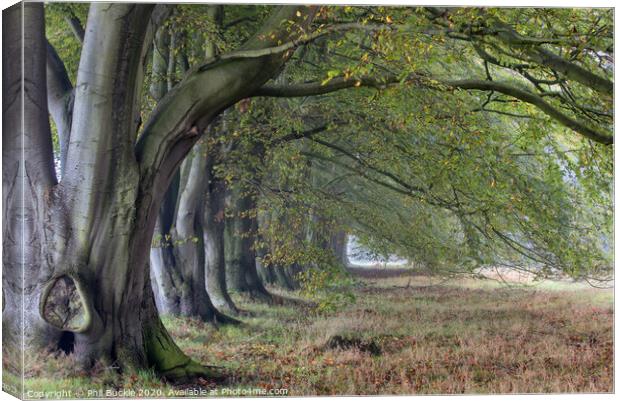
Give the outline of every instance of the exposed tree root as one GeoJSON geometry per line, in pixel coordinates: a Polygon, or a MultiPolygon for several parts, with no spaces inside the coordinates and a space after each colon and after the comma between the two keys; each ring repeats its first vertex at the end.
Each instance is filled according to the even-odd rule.
{"type": "MultiPolygon", "coordinates": [[[[183,382],[190,381],[197,378],[204,378],[218,381],[224,379],[224,374],[222,370],[212,366],[204,366],[194,361],[181,350],[171,337],[159,318],[153,318],[143,328],[143,338],[148,364],[157,373],[166,379],[175,382],[183,382]]],[[[215,310],[213,316],[214,322],[226,324],[240,324],[241,322],[225,315],[215,310]]]]}
{"type": "Polygon", "coordinates": [[[212,319],[213,323],[218,324],[220,324],[241,325],[243,322],[235,318],[221,312],[217,310],[215,310],[212,319]]]}
{"type": "Polygon", "coordinates": [[[176,383],[185,383],[190,382],[198,378],[203,378],[216,381],[217,382],[223,382],[227,378],[223,369],[215,366],[204,366],[190,359],[186,364],[174,367],[166,371],[161,373],[165,379],[176,383]]]}

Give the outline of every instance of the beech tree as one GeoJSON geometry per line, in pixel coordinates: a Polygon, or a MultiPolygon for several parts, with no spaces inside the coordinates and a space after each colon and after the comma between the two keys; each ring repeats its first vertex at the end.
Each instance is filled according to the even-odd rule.
{"type": "MultiPolygon", "coordinates": [[[[150,368],[171,379],[217,373],[194,362],[179,349],[159,319],[150,275],[155,276],[163,310],[208,320],[219,317],[215,307],[227,307],[222,285],[224,183],[212,168],[223,154],[211,140],[224,133],[219,116],[242,99],[265,97],[298,98],[334,93],[321,111],[329,121],[311,125],[294,115],[285,128],[255,127],[275,141],[300,139],[311,144],[297,147],[289,158],[293,165],[302,156],[329,170],[355,173],[355,202],[336,193],[321,192],[315,203],[329,199],[351,206],[347,210],[357,230],[389,237],[389,225],[400,218],[405,205],[419,228],[439,219],[440,225],[419,238],[442,241],[442,255],[420,239],[417,249],[408,248],[404,239],[390,241],[426,261],[462,261],[459,245],[468,246],[474,259],[480,247],[490,255],[495,244],[560,267],[578,266],[589,249],[598,246],[591,235],[582,240],[567,207],[585,199],[606,212],[606,195],[581,197],[581,187],[567,192],[556,159],[546,158],[553,143],[537,133],[563,139],[560,144],[587,143],[591,153],[609,154],[612,142],[612,69],[608,13],[598,11],[558,15],[510,10],[347,8],[292,6],[266,8],[267,18],[257,13],[251,36],[221,53],[213,51],[194,65],[170,52],[166,63],[158,57],[156,45],[177,40],[160,29],[173,10],[167,5],[92,3],[83,30],[74,15],[67,20],[82,44],[74,85],[59,53],[45,40],[44,4],[23,2],[4,11],[3,82],[3,195],[4,207],[3,342],[6,348],[36,350],[51,344],[69,343],[78,360],[87,368],[99,360],[120,365],[123,370],[150,368]],[[360,197],[380,204],[385,188],[400,195],[394,213],[379,227],[371,227],[376,220],[360,217],[360,197]],[[499,167],[492,162],[493,150],[503,157],[515,141],[542,158],[532,169],[507,156],[499,167]],[[316,128],[337,120],[347,102],[340,96],[342,90],[358,88],[361,95],[350,102],[339,138],[326,136],[334,131],[316,128]],[[145,83],[149,68],[156,73],[167,71],[166,87],[151,88],[153,107],[144,107],[145,83]],[[543,120],[550,128],[534,123],[522,138],[495,127],[524,118],[543,120]],[[171,232],[185,241],[151,252],[155,227],[160,235],[171,232]],[[552,197],[556,210],[543,210],[523,182],[529,178],[543,195],[552,197]],[[538,38],[529,27],[550,18],[562,24],[538,38]],[[60,174],[56,173],[50,113],[58,139],[60,174]],[[176,61],[185,72],[178,82],[169,77],[176,61]],[[418,96],[430,103],[407,110],[418,96]],[[497,214],[514,201],[508,219],[497,214]],[[288,60],[296,59],[296,67],[281,73],[288,60]],[[372,100],[387,92],[387,100],[378,106],[372,100]],[[361,110],[373,110],[383,115],[371,118],[361,110]],[[373,132],[361,124],[372,122],[373,132]],[[516,242],[513,231],[524,235],[516,242]],[[459,223],[459,232],[448,229],[459,223]],[[22,346],[21,332],[28,333],[22,346]],[[551,248],[542,254],[539,246],[551,248]]],[[[231,249],[239,277],[228,282],[232,287],[270,298],[257,273],[255,259],[259,201],[257,188],[245,189],[231,198],[239,234],[231,249]]],[[[604,166],[580,169],[555,154],[577,174],[607,174],[604,166]]],[[[333,231],[332,248],[341,253],[343,232],[333,231]]],[[[596,255],[597,269],[606,270],[606,258],[596,255]]],[[[264,153],[270,150],[250,146],[242,151],[264,153]]]]}
{"type": "Polygon", "coordinates": [[[99,359],[118,362],[123,368],[153,367],[163,375],[176,378],[206,372],[204,368],[191,361],[174,343],[159,320],[149,279],[148,256],[158,210],[176,169],[216,116],[232,104],[250,95],[272,77],[290,54],[289,49],[260,52],[299,37],[309,24],[315,11],[313,7],[282,7],[275,9],[257,33],[242,46],[235,57],[212,59],[192,71],[174,88],[163,97],[147,121],[140,125],[140,102],[147,51],[156,30],[155,13],[160,6],[140,4],[91,4],[75,87],[71,129],[64,141],[67,145],[65,168],[60,183],[55,176],[48,115],[45,69],[46,57],[43,3],[23,3],[5,10],[4,60],[12,60],[3,75],[5,106],[3,143],[5,216],[13,223],[5,224],[5,299],[11,300],[6,306],[3,316],[5,345],[19,348],[21,328],[28,327],[26,345],[29,349],[59,337],[63,331],[73,332],[75,355],[87,366],[99,359]],[[56,300],[68,293],[73,301],[69,310],[59,310],[56,300]],[[25,126],[20,125],[22,107],[29,117],[25,126]],[[22,298],[26,307],[24,321],[19,320],[22,298]],[[28,275],[27,287],[22,286],[22,272],[28,275]],[[21,210],[22,193],[27,194],[21,210]],[[21,37],[23,17],[25,37],[21,37]],[[21,238],[30,246],[23,248],[21,238]],[[21,65],[27,66],[22,77],[21,65]],[[21,58],[22,45],[26,59],[21,58]]]}

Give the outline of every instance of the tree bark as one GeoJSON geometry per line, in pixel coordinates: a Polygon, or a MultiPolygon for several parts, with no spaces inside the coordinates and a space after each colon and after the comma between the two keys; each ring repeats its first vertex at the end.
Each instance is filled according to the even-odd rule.
{"type": "Polygon", "coordinates": [[[241,283],[237,289],[239,291],[245,292],[253,298],[269,302],[274,302],[273,295],[267,291],[257,272],[256,262],[255,241],[258,227],[256,215],[256,193],[250,190],[245,193],[241,192],[237,198],[235,204],[236,225],[234,234],[237,245],[233,248],[235,252],[234,259],[238,261],[238,279],[241,283]]]}
{"type": "Polygon", "coordinates": [[[346,232],[340,229],[341,230],[337,230],[331,234],[330,242],[330,246],[335,258],[337,262],[345,268],[348,266],[347,242],[348,238],[346,232]]]}
{"type": "MultiPolygon", "coordinates": [[[[170,200],[162,205],[159,221],[161,243],[151,249],[152,270],[158,295],[157,304],[162,313],[195,318],[214,323],[233,323],[237,321],[220,312],[214,304],[207,291],[205,269],[209,256],[205,253],[207,244],[203,242],[206,235],[203,206],[208,185],[206,147],[206,141],[201,141],[194,148],[183,164],[183,178],[179,177],[181,189],[176,191],[172,185],[167,195],[170,200]]],[[[230,309],[233,313],[236,309],[230,309]]]]}
{"type": "Polygon", "coordinates": [[[46,250],[52,243],[54,235],[62,233],[62,228],[54,225],[51,213],[53,197],[50,191],[56,183],[47,105],[45,60],[46,56],[42,3],[19,3],[3,11],[3,121],[2,149],[3,179],[3,328],[2,334],[3,348],[12,361],[6,368],[16,374],[22,374],[23,364],[22,351],[41,348],[60,339],[60,331],[46,324],[39,312],[39,299],[47,282],[54,273],[46,250]]]}
{"type": "MultiPolygon", "coordinates": [[[[203,246],[204,224],[202,211],[207,189],[208,172],[207,149],[206,140],[202,140],[195,146],[191,156],[186,158],[181,169],[185,172],[181,183],[179,170],[174,174],[178,184],[169,188],[156,225],[157,238],[160,242],[151,249],[151,266],[157,305],[161,313],[198,318],[207,321],[228,322],[234,321],[219,312],[214,306],[207,292],[205,281],[204,265],[206,261],[205,250],[203,246]]],[[[151,96],[158,101],[174,86],[176,40],[174,31],[170,34],[167,27],[162,26],[155,35],[153,58],[153,79],[150,89],[151,96]]]]}
{"type": "Polygon", "coordinates": [[[213,170],[214,158],[212,154],[208,163],[206,179],[208,184],[203,215],[204,228],[203,233],[207,292],[216,308],[226,313],[238,315],[239,311],[229,295],[226,283],[225,254],[224,244],[225,232],[225,204],[226,186],[224,181],[216,177],[213,170]]]}
{"type": "Polygon", "coordinates": [[[161,226],[165,229],[161,232],[164,240],[161,246],[151,249],[151,260],[157,262],[152,266],[159,298],[158,303],[163,313],[179,316],[185,316],[218,323],[232,323],[236,321],[217,310],[207,292],[205,270],[207,259],[204,240],[205,234],[203,205],[208,187],[208,168],[206,140],[198,142],[182,166],[183,178],[179,178],[182,187],[178,192],[178,201],[164,203],[160,216],[161,226]]]}
{"type": "Polygon", "coordinates": [[[174,223],[180,184],[180,172],[178,169],[174,176],[171,184],[166,194],[158,215],[150,255],[151,279],[157,307],[161,314],[180,315],[179,300],[177,295],[179,292],[178,286],[182,280],[176,273],[174,268],[175,264],[173,249],[173,244],[171,240],[171,230],[174,223]]]}
{"type": "Polygon", "coordinates": [[[74,96],[73,87],[70,81],[64,64],[51,44],[46,41],[47,45],[47,98],[49,110],[53,120],[56,125],[60,148],[60,157],[61,173],[65,169],[72,119],[74,96]]]}
{"type": "Polygon", "coordinates": [[[46,99],[46,54],[42,3],[26,3],[13,7],[5,13],[4,60],[4,88],[3,148],[5,217],[5,268],[3,278],[7,303],[3,313],[7,343],[23,330],[29,336],[18,342],[21,347],[35,353],[50,341],[57,341],[63,330],[74,334],[74,352],[79,362],[88,367],[99,359],[110,364],[118,361],[124,369],[152,366],[165,375],[178,378],[198,368],[172,342],[159,321],[153,301],[146,260],[152,230],[143,227],[150,223],[134,219],[138,174],[132,152],[123,151],[122,144],[132,140],[122,133],[135,132],[132,121],[134,100],[130,95],[115,92],[137,89],[130,79],[139,64],[141,36],[151,6],[93,4],[91,9],[78,81],[74,118],[67,158],[67,174],[62,184],[56,184],[46,99]],[[21,58],[22,9],[24,22],[24,63],[14,63],[21,58]],[[148,342],[154,335],[162,339],[155,345],[148,342]],[[28,116],[21,126],[21,107],[28,116]],[[172,360],[178,363],[174,366],[165,365],[172,360]],[[103,65],[95,63],[95,53],[103,65]],[[101,43],[102,36],[111,42],[101,43]],[[68,308],[60,308],[70,300],[68,308]],[[66,319],[56,319],[59,313],[66,319]]]}

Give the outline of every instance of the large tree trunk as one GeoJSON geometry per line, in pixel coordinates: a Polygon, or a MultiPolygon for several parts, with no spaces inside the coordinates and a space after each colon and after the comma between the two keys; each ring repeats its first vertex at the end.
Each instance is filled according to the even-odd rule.
{"type": "MultiPolygon", "coordinates": [[[[76,357],[86,367],[99,360],[109,363],[119,363],[124,370],[151,366],[166,376],[178,378],[194,372],[196,365],[176,347],[159,321],[149,278],[148,254],[157,214],[144,212],[154,204],[158,207],[163,199],[163,193],[147,196],[142,191],[141,174],[134,152],[135,134],[137,130],[142,81],[140,76],[146,51],[143,45],[153,5],[110,4],[91,4],[77,80],[73,120],[63,182],[56,187],[52,196],[70,230],[55,239],[53,278],[43,297],[43,313],[49,324],[74,332],[76,357]],[[83,318],[79,325],[69,327],[54,321],[51,314],[56,298],[63,294],[61,283],[72,291],[81,302],[83,318]]],[[[172,179],[170,174],[163,183],[166,188],[172,179]]]]}
{"type": "Polygon", "coordinates": [[[12,363],[4,368],[21,376],[23,367],[22,350],[43,347],[60,339],[60,331],[50,326],[43,320],[39,311],[39,300],[46,282],[52,277],[53,271],[47,250],[54,237],[66,234],[63,227],[54,225],[54,217],[50,215],[53,198],[50,192],[56,182],[52,154],[52,145],[48,117],[45,61],[46,55],[42,3],[19,3],[3,11],[3,133],[2,137],[3,187],[3,329],[2,333],[3,347],[6,356],[3,360],[12,363]]]}
{"type": "Polygon", "coordinates": [[[92,5],[78,80],[72,132],[67,157],[66,174],[62,184],[56,184],[47,108],[43,3],[24,3],[9,9],[5,15],[3,60],[7,62],[4,69],[3,169],[4,225],[4,288],[6,304],[3,314],[5,345],[34,352],[50,342],[58,342],[62,332],[72,333],[74,352],[81,363],[87,367],[99,359],[109,364],[118,363],[125,369],[152,366],[165,375],[178,378],[199,368],[175,346],[159,321],[148,277],[147,255],[155,219],[135,219],[136,212],[140,207],[137,164],[133,155],[133,140],[126,132],[135,132],[134,108],[139,90],[131,81],[140,65],[141,42],[152,6],[118,5],[92,5]],[[21,44],[24,48],[23,79],[21,75],[21,44]],[[21,39],[22,6],[24,22],[24,42],[21,39]],[[27,119],[21,119],[22,106],[27,119]],[[27,338],[20,339],[23,330],[27,338]]]}
{"type": "MultiPolygon", "coordinates": [[[[256,90],[282,65],[287,56],[280,53],[263,57],[234,60],[196,71],[162,100],[144,129],[137,144],[144,63],[150,41],[153,5],[93,3],[90,8],[76,85],[71,129],[62,183],[56,184],[46,98],[46,55],[42,3],[24,3],[8,10],[4,20],[3,61],[3,83],[4,113],[3,126],[4,270],[3,279],[6,305],[3,312],[4,331],[3,342],[35,352],[43,343],[56,340],[62,331],[73,333],[75,358],[84,366],[90,366],[100,359],[107,364],[117,363],[122,370],[151,368],[163,375],[176,379],[210,372],[188,359],[174,343],[159,320],[150,281],[148,258],[158,211],[176,169],[203,131],[222,110],[256,90]],[[19,336],[23,329],[29,336],[22,341],[19,336]],[[21,34],[22,6],[24,39],[21,34]],[[26,59],[21,59],[22,43],[26,59]],[[22,119],[22,107],[28,118],[22,119]]],[[[276,33],[271,36],[262,31],[246,43],[245,49],[268,47],[290,36],[281,26],[281,22],[307,11],[302,8],[282,7],[268,19],[263,30],[276,33]]]]}

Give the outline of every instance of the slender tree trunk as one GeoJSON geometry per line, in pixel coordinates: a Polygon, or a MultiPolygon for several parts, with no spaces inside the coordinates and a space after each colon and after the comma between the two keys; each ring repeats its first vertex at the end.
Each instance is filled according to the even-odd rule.
{"type": "Polygon", "coordinates": [[[346,232],[341,229],[332,233],[330,240],[330,247],[335,257],[337,262],[345,268],[348,266],[348,259],[347,248],[348,238],[346,232]]]}
{"type": "Polygon", "coordinates": [[[252,191],[240,192],[235,193],[232,198],[231,205],[233,210],[234,222],[230,235],[233,242],[231,249],[232,259],[229,263],[229,270],[228,275],[230,279],[229,285],[232,291],[236,291],[246,293],[253,298],[268,302],[274,302],[274,297],[266,289],[258,273],[256,259],[255,243],[258,225],[256,217],[256,194],[252,191]]]}
{"type": "Polygon", "coordinates": [[[180,193],[176,219],[172,232],[173,251],[175,256],[175,268],[183,279],[183,284],[180,289],[180,312],[182,316],[194,317],[203,319],[207,319],[208,310],[206,305],[210,304],[204,283],[205,279],[204,272],[204,256],[202,240],[203,236],[202,218],[199,213],[202,208],[203,195],[207,185],[204,179],[204,173],[206,169],[206,159],[205,154],[206,140],[202,140],[195,146],[185,162],[189,169],[186,182],[180,193]]]}
{"type": "Polygon", "coordinates": [[[273,268],[277,284],[283,289],[291,291],[295,289],[295,285],[288,274],[285,267],[281,266],[275,266],[271,268],[273,268]]]}
{"type": "Polygon", "coordinates": [[[205,262],[207,291],[214,305],[220,310],[226,313],[235,314],[240,313],[230,297],[226,284],[225,255],[224,248],[225,226],[225,204],[226,186],[224,181],[215,177],[213,170],[213,157],[210,157],[205,178],[208,183],[207,193],[204,209],[203,218],[204,224],[203,237],[205,253],[205,262]]]}
{"type": "Polygon", "coordinates": [[[51,44],[46,41],[47,46],[47,101],[50,113],[56,125],[57,133],[59,141],[60,153],[59,157],[60,161],[61,173],[65,169],[72,119],[74,96],[73,86],[70,81],[64,64],[51,44]]]}
{"type": "Polygon", "coordinates": [[[151,280],[156,299],[156,304],[160,313],[180,316],[180,299],[179,295],[181,291],[180,287],[183,283],[182,277],[177,274],[175,267],[176,265],[171,234],[171,230],[174,223],[180,184],[180,171],[177,171],[167,192],[160,209],[155,228],[155,234],[153,240],[150,254],[151,280]]]}
{"type": "Polygon", "coordinates": [[[240,237],[239,252],[239,258],[240,270],[244,274],[247,287],[246,291],[251,297],[265,301],[272,302],[274,297],[267,291],[258,274],[256,266],[256,261],[255,242],[258,226],[256,214],[257,206],[255,193],[242,194],[237,203],[240,214],[239,219],[239,233],[240,237]]]}
{"type": "MultiPolygon", "coordinates": [[[[257,261],[257,269],[259,276],[265,283],[273,285],[276,284],[276,278],[274,268],[270,266],[265,266],[263,262],[264,257],[266,254],[266,250],[264,246],[263,246],[256,249],[257,261]]],[[[263,223],[259,220],[259,225],[263,223]]]]}
{"type": "Polygon", "coordinates": [[[225,217],[225,238],[224,242],[225,246],[225,255],[226,277],[228,291],[241,293],[247,291],[247,284],[245,275],[241,269],[241,254],[240,221],[238,214],[237,204],[238,190],[229,190],[227,196],[227,207],[229,210],[229,217],[225,217]]]}

